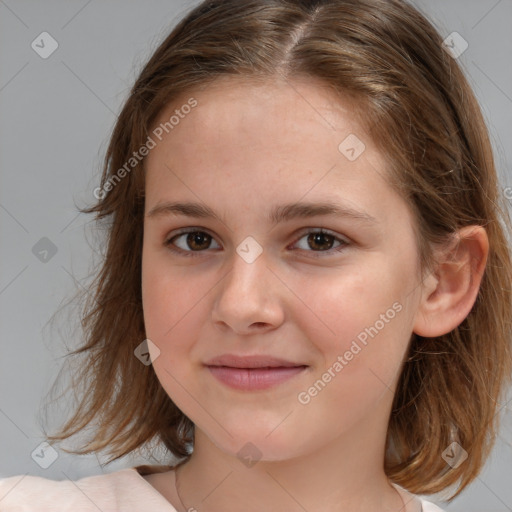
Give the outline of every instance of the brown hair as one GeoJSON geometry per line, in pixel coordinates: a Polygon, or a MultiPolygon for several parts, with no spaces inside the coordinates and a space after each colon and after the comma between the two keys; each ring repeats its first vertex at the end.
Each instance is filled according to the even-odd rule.
{"type": "MultiPolygon", "coordinates": [[[[365,126],[390,165],[392,181],[410,205],[415,217],[422,272],[434,269],[433,248],[463,226],[478,224],[486,228],[491,247],[476,303],[465,320],[449,334],[429,339],[413,334],[389,421],[385,470],[390,479],[414,493],[432,494],[459,483],[456,496],[477,476],[494,443],[498,426],[499,399],[512,372],[510,341],[512,264],[504,229],[510,230],[510,218],[500,191],[486,125],[474,95],[457,61],[442,48],[442,38],[425,16],[403,0],[220,0],[206,1],[193,9],[172,31],[151,56],[136,81],[114,127],[105,159],[101,185],[104,189],[116,173],[147,140],[158,114],[171,102],[226,75],[266,80],[274,78],[316,78],[341,95],[355,97],[364,115],[365,126]],[[454,439],[468,452],[468,459],[457,468],[450,468],[440,455],[454,439]]],[[[158,381],[151,365],[145,367],[134,355],[134,350],[145,338],[141,294],[141,268],[144,204],[144,159],[83,213],[95,213],[97,221],[106,222],[108,243],[102,266],[85,300],[82,322],[87,342],[68,355],[86,355],[73,381],[73,388],[83,390],[83,397],[74,413],[57,435],[48,436],[49,440],[65,440],[98,419],[93,439],[74,454],[107,450],[113,461],[156,439],[178,458],[187,458],[193,443],[193,423],[173,403],[158,381]]]]}

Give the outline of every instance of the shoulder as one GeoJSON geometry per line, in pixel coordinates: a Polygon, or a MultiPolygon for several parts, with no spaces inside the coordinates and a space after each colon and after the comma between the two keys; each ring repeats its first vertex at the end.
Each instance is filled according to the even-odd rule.
{"type": "Polygon", "coordinates": [[[444,510],[440,508],[436,505],[432,503],[421,498],[420,499],[422,506],[422,512],[444,512],[444,510]]]}
{"type": "Polygon", "coordinates": [[[151,487],[134,468],[128,468],[110,473],[86,477],[74,481],[67,478],[63,480],[53,480],[41,477],[24,474],[0,479],[0,509],[4,512],[63,511],[74,510],[78,507],[83,512],[91,511],[106,510],[110,512],[149,509],[159,512],[175,512],[173,506],[151,487]]]}

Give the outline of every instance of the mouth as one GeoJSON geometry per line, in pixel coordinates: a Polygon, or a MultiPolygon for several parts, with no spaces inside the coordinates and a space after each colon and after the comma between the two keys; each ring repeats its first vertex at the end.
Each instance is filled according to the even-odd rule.
{"type": "Polygon", "coordinates": [[[248,356],[239,356],[228,354],[209,360],[205,365],[210,372],[217,380],[230,387],[239,390],[250,391],[254,391],[267,389],[283,383],[305,371],[308,366],[304,364],[264,355],[248,356]]]}

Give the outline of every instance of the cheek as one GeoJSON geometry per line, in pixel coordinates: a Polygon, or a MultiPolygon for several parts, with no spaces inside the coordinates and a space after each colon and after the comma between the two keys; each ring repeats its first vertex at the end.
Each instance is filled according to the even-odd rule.
{"type": "MultiPolygon", "coordinates": [[[[384,330],[396,316],[396,310],[400,307],[392,305],[403,301],[403,291],[394,277],[382,271],[382,267],[377,271],[372,271],[368,267],[364,269],[341,270],[339,277],[332,277],[322,280],[317,279],[303,283],[301,295],[304,304],[308,306],[306,315],[296,317],[301,322],[305,332],[313,333],[310,338],[312,342],[319,341],[335,349],[348,349],[351,340],[376,323],[379,331],[384,330]],[[380,320],[382,315],[385,320],[380,320]]],[[[359,338],[364,341],[364,334],[359,338]]]]}
{"type": "Polygon", "coordinates": [[[159,349],[159,356],[152,362],[156,372],[166,391],[179,391],[179,384],[175,381],[184,382],[192,371],[193,359],[190,354],[196,340],[201,339],[201,326],[206,325],[209,313],[209,296],[215,284],[215,275],[209,279],[210,273],[191,272],[189,268],[175,266],[171,268],[165,254],[150,251],[143,257],[142,276],[142,297],[146,335],[159,349]]]}
{"type": "Polygon", "coordinates": [[[191,401],[186,389],[189,385],[190,365],[187,364],[188,359],[189,341],[195,334],[190,330],[199,324],[195,318],[201,308],[201,303],[187,279],[175,271],[171,274],[166,268],[165,263],[155,255],[150,255],[143,260],[142,281],[142,297],[146,335],[159,350],[155,354],[151,353],[152,366],[159,381],[166,392],[181,410],[191,401]]]}
{"type": "Polygon", "coordinates": [[[158,377],[165,389],[169,392],[166,382],[169,378],[164,369],[163,362],[166,361],[165,366],[167,368],[170,355],[174,357],[177,347],[171,348],[170,340],[172,339],[178,319],[180,306],[183,302],[176,297],[177,289],[180,285],[179,281],[172,282],[169,278],[169,274],[166,270],[159,257],[150,251],[143,253],[142,270],[142,297],[144,321],[146,336],[157,348],[156,356],[151,352],[152,363],[158,377]]]}
{"type": "Polygon", "coordinates": [[[201,326],[205,324],[208,306],[205,287],[191,286],[190,279],[175,275],[173,278],[164,277],[157,272],[149,271],[144,286],[145,290],[143,296],[147,337],[153,341],[159,350],[158,357],[152,359],[153,370],[162,387],[175,405],[199,427],[220,440],[224,436],[223,423],[212,420],[217,415],[211,416],[212,404],[206,399],[207,391],[203,385],[203,376],[199,372],[198,361],[194,356],[193,351],[196,341],[204,337],[201,333],[201,326]]]}
{"type": "Polygon", "coordinates": [[[149,338],[153,337],[161,343],[165,343],[167,339],[171,336],[181,322],[186,322],[190,314],[194,315],[194,305],[200,301],[201,295],[205,295],[206,286],[199,287],[192,281],[188,272],[184,270],[180,272],[180,267],[170,267],[164,251],[156,251],[150,248],[143,252],[142,269],[142,298],[146,333],[149,338]]]}
{"type": "MultiPolygon", "coordinates": [[[[313,305],[311,314],[296,316],[302,330],[321,355],[321,362],[315,370],[313,379],[331,379],[330,375],[324,375],[328,371],[337,376],[344,374],[344,379],[331,378],[339,384],[338,392],[347,392],[346,383],[350,381],[350,389],[369,390],[375,385],[375,392],[390,384],[396,376],[408,344],[412,330],[412,321],[407,306],[406,268],[395,263],[386,266],[386,260],[380,259],[379,263],[344,272],[339,278],[305,287],[304,302],[313,305]]],[[[338,385],[334,384],[331,388],[333,392],[338,385]]]]}

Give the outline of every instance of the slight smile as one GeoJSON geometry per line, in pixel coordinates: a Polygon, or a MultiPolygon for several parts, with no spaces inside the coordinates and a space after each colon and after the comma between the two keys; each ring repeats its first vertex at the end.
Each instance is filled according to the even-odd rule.
{"type": "Polygon", "coordinates": [[[205,365],[213,376],[226,385],[237,390],[250,391],[254,391],[267,389],[282,383],[303,372],[309,366],[301,363],[295,363],[281,359],[266,355],[246,356],[240,356],[229,354],[210,359],[205,365]]]}

